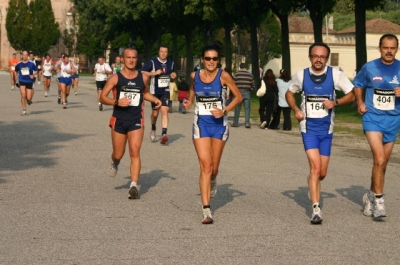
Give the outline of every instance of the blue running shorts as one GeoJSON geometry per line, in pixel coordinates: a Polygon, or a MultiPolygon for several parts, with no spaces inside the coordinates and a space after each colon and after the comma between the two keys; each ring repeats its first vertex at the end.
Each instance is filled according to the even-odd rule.
{"type": "Polygon", "coordinates": [[[383,136],[383,142],[386,143],[391,142],[395,142],[397,138],[400,127],[400,116],[384,115],[378,115],[371,113],[366,112],[362,117],[363,127],[364,133],[373,131],[377,132],[381,132],[383,136]]]}
{"type": "Polygon", "coordinates": [[[317,135],[315,135],[307,133],[302,133],[303,144],[306,151],[310,149],[318,149],[320,153],[320,155],[329,156],[330,156],[331,152],[332,142],[333,138],[333,134],[317,135]]]}

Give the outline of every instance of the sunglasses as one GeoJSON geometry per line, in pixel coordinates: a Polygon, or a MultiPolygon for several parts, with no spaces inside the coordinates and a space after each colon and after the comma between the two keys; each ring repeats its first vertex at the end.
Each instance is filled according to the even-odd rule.
{"type": "Polygon", "coordinates": [[[218,61],[218,57],[204,57],[203,59],[206,61],[211,61],[209,60],[218,61]]]}

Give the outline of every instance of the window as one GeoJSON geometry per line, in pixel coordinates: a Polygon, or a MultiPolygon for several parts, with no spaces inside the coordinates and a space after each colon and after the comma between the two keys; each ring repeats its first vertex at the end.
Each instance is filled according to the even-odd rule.
{"type": "Polygon", "coordinates": [[[330,65],[333,66],[338,66],[339,64],[339,53],[331,53],[331,54],[330,58],[331,56],[330,65]]]}

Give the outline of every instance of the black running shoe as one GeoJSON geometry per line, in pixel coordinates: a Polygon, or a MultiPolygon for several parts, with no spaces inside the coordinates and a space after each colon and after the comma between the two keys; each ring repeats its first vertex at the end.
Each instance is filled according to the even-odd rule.
{"type": "Polygon", "coordinates": [[[136,186],[132,186],[129,191],[129,199],[136,199],[138,196],[138,191],[136,186]]]}

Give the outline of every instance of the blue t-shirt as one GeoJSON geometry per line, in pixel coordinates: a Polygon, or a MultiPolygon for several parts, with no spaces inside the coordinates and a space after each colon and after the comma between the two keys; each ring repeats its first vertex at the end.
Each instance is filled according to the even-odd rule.
{"type": "Polygon", "coordinates": [[[38,70],[35,64],[29,61],[25,63],[21,61],[15,66],[15,69],[18,73],[18,78],[19,82],[26,83],[33,83],[35,79],[31,79],[29,75],[33,75],[33,72],[38,70]]]}
{"type": "Polygon", "coordinates": [[[172,60],[168,59],[164,62],[161,62],[158,58],[154,58],[149,61],[142,67],[142,71],[147,72],[154,72],[162,68],[163,72],[161,75],[153,76],[151,76],[150,83],[150,93],[153,94],[157,95],[168,94],[170,93],[170,75],[173,71],[174,64],[172,60]]]}
{"type": "Polygon", "coordinates": [[[400,86],[400,61],[395,59],[394,64],[388,65],[382,63],[381,59],[376,59],[365,64],[357,74],[353,82],[355,87],[365,89],[365,104],[368,112],[379,115],[400,115],[400,98],[395,97],[393,88],[400,86]]]}

